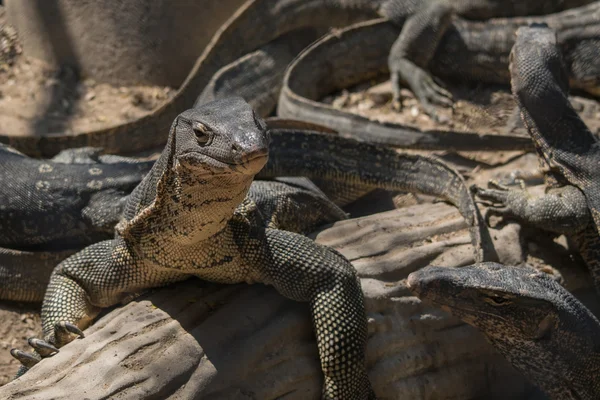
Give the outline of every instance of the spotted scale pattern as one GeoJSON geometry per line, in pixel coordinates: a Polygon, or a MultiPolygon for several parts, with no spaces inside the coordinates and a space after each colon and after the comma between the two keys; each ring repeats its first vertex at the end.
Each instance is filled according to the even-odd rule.
{"type": "MultiPolygon", "coordinates": [[[[145,289],[164,285],[193,276],[214,282],[231,283],[261,283],[271,285],[287,298],[310,303],[324,377],[323,397],[327,399],[375,399],[365,369],[366,321],[363,296],[356,273],[349,261],[335,251],[319,245],[299,234],[265,227],[265,221],[277,221],[268,211],[262,215],[251,196],[246,197],[254,176],[266,163],[269,136],[264,125],[242,99],[235,98],[219,101],[185,112],[174,122],[167,146],[152,170],[130,196],[123,218],[117,226],[115,239],[95,244],[67,259],[54,270],[42,309],[42,320],[45,339],[59,348],[74,338],[58,329],[65,321],[84,329],[101,309],[123,301],[145,289]]],[[[321,194],[315,192],[313,199],[322,203],[321,194]]],[[[302,187],[296,187],[290,193],[302,193],[302,187]]],[[[275,204],[271,210],[282,209],[275,204]]]]}

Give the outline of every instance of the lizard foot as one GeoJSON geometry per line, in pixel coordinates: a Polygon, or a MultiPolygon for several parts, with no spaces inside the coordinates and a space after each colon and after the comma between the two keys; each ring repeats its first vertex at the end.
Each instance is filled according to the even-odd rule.
{"type": "MultiPolygon", "coordinates": [[[[474,194],[477,198],[476,203],[488,207],[485,213],[484,218],[487,225],[491,227],[491,217],[493,216],[502,218],[503,220],[512,215],[511,209],[508,206],[508,199],[510,188],[501,184],[494,180],[489,180],[487,189],[476,186],[472,188],[474,194]]],[[[518,183],[522,186],[522,181],[518,183]]]]}
{"type": "MultiPolygon", "coordinates": [[[[441,123],[446,122],[447,118],[438,114],[436,106],[453,107],[452,94],[435,81],[435,79],[423,69],[416,68],[413,75],[410,80],[409,85],[411,89],[420,103],[425,113],[434,120],[441,123]]],[[[400,101],[400,83],[398,78],[392,80],[393,92],[393,102],[396,103],[400,101]]]]}
{"type": "Polygon", "coordinates": [[[488,189],[477,186],[473,186],[473,193],[480,199],[476,202],[485,206],[497,208],[504,207],[506,203],[508,195],[510,189],[506,186],[501,184],[493,179],[488,182],[488,189]]]}
{"type": "Polygon", "coordinates": [[[59,352],[58,347],[62,347],[72,341],[78,336],[83,339],[84,334],[78,327],[71,323],[63,321],[55,323],[54,330],[53,344],[44,340],[35,338],[28,338],[28,344],[36,351],[32,352],[27,352],[14,348],[10,350],[10,354],[22,364],[22,365],[14,378],[18,378],[44,358],[51,356],[59,352]]]}

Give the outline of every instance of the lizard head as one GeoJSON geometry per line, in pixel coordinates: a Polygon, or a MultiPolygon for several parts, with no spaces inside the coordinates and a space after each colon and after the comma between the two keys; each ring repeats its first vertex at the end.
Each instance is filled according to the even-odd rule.
{"type": "Polygon", "coordinates": [[[583,353],[597,353],[599,345],[600,324],[591,313],[554,279],[548,274],[529,267],[512,267],[490,262],[486,262],[459,268],[428,267],[410,274],[407,280],[408,288],[424,301],[440,307],[479,329],[496,348],[516,367],[536,383],[564,380],[567,373],[560,365],[571,367],[570,359],[576,359],[583,353]]]}
{"type": "Polygon", "coordinates": [[[164,244],[176,242],[183,245],[195,244],[221,231],[232,217],[237,206],[244,200],[254,177],[267,162],[270,137],[265,124],[254,112],[252,108],[241,98],[229,98],[212,102],[184,112],[177,117],[172,125],[167,145],[151,171],[131,195],[122,220],[117,227],[117,233],[136,246],[143,242],[164,244]]]}
{"type": "Polygon", "coordinates": [[[197,176],[223,174],[241,174],[254,176],[266,164],[268,157],[269,135],[265,123],[257,116],[252,108],[241,98],[235,97],[209,103],[197,108],[190,109],[179,115],[174,122],[171,135],[174,135],[175,168],[183,168],[186,173],[191,173],[197,176]]]}
{"type": "Polygon", "coordinates": [[[436,305],[480,329],[489,335],[493,336],[501,331],[504,336],[509,330],[515,336],[528,340],[541,336],[544,332],[538,330],[540,323],[555,312],[549,292],[544,286],[561,287],[546,274],[527,267],[511,267],[489,262],[460,268],[428,267],[410,274],[407,283],[410,290],[423,300],[436,305]]]}

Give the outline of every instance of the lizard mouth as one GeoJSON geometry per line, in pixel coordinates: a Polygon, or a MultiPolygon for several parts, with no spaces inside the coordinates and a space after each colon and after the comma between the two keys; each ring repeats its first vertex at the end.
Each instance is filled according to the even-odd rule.
{"type": "Polygon", "coordinates": [[[259,172],[264,166],[268,159],[268,149],[258,149],[254,151],[245,153],[244,155],[235,157],[221,157],[208,155],[204,153],[195,151],[186,152],[177,157],[178,163],[187,169],[194,170],[196,175],[201,174],[214,175],[218,174],[237,173],[253,175],[259,172]]]}

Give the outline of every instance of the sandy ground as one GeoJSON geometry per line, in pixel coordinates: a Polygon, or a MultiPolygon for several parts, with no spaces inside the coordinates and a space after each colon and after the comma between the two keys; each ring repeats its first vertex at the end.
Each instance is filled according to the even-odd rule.
{"type": "Polygon", "coordinates": [[[145,86],[117,87],[96,82],[90,79],[80,80],[75,71],[67,67],[57,70],[50,69],[43,62],[24,56],[14,29],[6,24],[3,8],[0,6],[0,133],[18,136],[27,136],[58,132],[77,132],[94,130],[135,120],[167,101],[174,93],[173,88],[145,86]]]}
{"type": "MultiPolygon", "coordinates": [[[[401,90],[401,107],[395,107],[392,103],[391,83],[385,76],[380,79],[363,83],[326,97],[322,101],[338,109],[357,114],[376,121],[406,125],[422,129],[449,130],[467,132],[479,132],[489,134],[505,134],[509,132],[513,134],[527,135],[523,125],[513,125],[512,118],[518,120],[514,101],[508,87],[497,85],[480,85],[473,87],[466,87],[446,82],[442,84],[452,93],[454,104],[453,108],[436,107],[441,121],[437,122],[424,113],[418,101],[408,89],[401,90]]],[[[570,97],[573,105],[593,133],[600,134],[600,104],[593,99],[575,95],[570,97]]]]}

